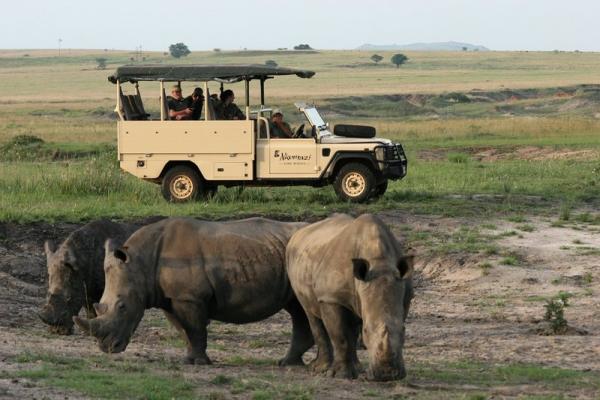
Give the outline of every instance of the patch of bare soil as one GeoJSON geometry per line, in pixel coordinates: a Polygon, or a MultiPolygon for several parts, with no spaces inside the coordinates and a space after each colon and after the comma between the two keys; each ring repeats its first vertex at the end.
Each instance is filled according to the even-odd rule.
{"type": "MultiPolygon", "coordinates": [[[[209,328],[209,354],[215,364],[211,366],[178,366],[185,350],[176,332],[157,309],[147,312],[126,352],[106,358],[144,364],[149,370],[164,371],[165,365],[176,366],[186,379],[198,385],[197,394],[220,393],[225,398],[249,398],[250,392],[232,393],[227,386],[214,383],[215,378],[221,376],[242,382],[260,382],[280,388],[305,387],[313,397],[341,399],[380,396],[399,396],[435,398],[452,398],[461,394],[484,392],[496,398],[512,398],[548,394],[551,390],[538,383],[492,387],[423,379],[411,375],[411,365],[439,365],[441,370],[450,363],[461,362],[500,364],[525,363],[581,370],[600,371],[600,256],[593,249],[600,249],[600,231],[591,227],[552,227],[550,221],[531,218],[526,231],[518,231],[520,224],[501,220],[485,221],[417,216],[394,212],[386,212],[379,214],[402,241],[409,237],[408,226],[413,231],[453,232],[462,227],[476,227],[490,235],[497,235],[501,251],[495,255],[460,253],[442,255],[433,248],[416,248],[416,293],[408,320],[404,355],[409,375],[403,383],[378,383],[365,381],[364,374],[352,382],[312,375],[303,367],[278,368],[275,361],[286,352],[291,325],[287,314],[282,312],[262,322],[240,326],[213,322],[209,328]],[[575,330],[563,335],[542,335],[538,332],[543,320],[545,299],[555,296],[560,290],[571,293],[570,305],[565,311],[565,318],[575,330]],[[506,265],[507,253],[516,260],[516,265],[506,265]],[[501,234],[516,229],[517,235],[505,236],[501,234]]],[[[78,394],[43,386],[42,382],[6,377],[16,370],[36,366],[16,363],[14,357],[25,352],[84,358],[101,354],[93,340],[77,332],[71,336],[53,336],[37,318],[35,312],[44,299],[46,279],[43,243],[45,239],[61,240],[78,225],[61,224],[1,225],[0,246],[0,369],[6,373],[0,376],[0,398],[81,398],[78,394]]],[[[570,394],[580,398],[598,398],[598,394],[585,388],[570,394]]],[[[367,366],[366,353],[363,349],[358,353],[363,365],[367,366]]],[[[314,347],[306,356],[307,361],[315,356],[314,347]]]]}
{"type": "Polygon", "coordinates": [[[433,149],[423,150],[419,152],[419,158],[424,160],[433,161],[448,160],[448,153],[462,153],[467,154],[474,160],[484,162],[492,162],[500,160],[528,160],[532,161],[551,160],[592,160],[600,157],[600,151],[589,149],[556,149],[549,147],[526,146],[524,147],[503,147],[499,148],[487,147],[473,147],[446,149],[433,149]]]}

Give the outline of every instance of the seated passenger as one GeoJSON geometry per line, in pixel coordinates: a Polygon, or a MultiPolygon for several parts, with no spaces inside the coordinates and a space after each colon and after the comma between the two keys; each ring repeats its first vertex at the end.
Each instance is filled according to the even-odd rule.
{"type": "Polygon", "coordinates": [[[226,90],[221,93],[220,102],[215,108],[217,119],[222,120],[242,120],[246,118],[243,112],[239,109],[235,103],[233,103],[235,96],[233,90],[226,90]]]}
{"type": "Polygon", "coordinates": [[[169,111],[169,117],[174,120],[187,120],[191,119],[193,111],[189,106],[187,101],[183,98],[181,89],[178,85],[172,86],[171,96],[167,96],[167,103],[169,111]]]}
{"type": "Polygon", "coordinates": [[[270,132],[271,138],[292,138],[294,134],[293,133],[291,128],[289,124],[283,120],[283,115],[281,109],[274,109],[272,114],[270,132]]]}
{"type": "Polygon", "coordinates": [[[196,87],[191,95],[185,98],[188,106],[192,111],[191,118],[189,119],[195,120],[199,120],[201,115],[204,99],[203,91],[200,87],[196,87]]]}

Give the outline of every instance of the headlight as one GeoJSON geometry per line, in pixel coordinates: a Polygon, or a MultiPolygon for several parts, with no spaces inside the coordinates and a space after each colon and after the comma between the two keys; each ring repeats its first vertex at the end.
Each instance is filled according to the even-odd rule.
{"type": "Polygon", "coordinates": [[[385,159],[385,148],[383,147],[377,147],[375,150],[376,161],[384,161],[385,159]]]}

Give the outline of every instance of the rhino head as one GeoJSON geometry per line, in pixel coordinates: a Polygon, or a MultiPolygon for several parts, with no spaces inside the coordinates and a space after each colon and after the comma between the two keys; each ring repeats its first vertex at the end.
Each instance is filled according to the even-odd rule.
{"type": "Polygon", "coordinates": [[[71,334],[73,326],[72,316],[78,314],[81,307],[86,305],[86,295],[85,278],[83,273],[78,266],[78,260],[70,246],[64,245],[57,249],[55,245],[50,241],[46,241],[44,246],[47,260],[48,280],[48,292],[46,302],[37,314],[43,322],[49,325],[51,331],[61,334],[71,334]]]}
{"type": "Polygon", "coordinates": [[[369,354],[369,363],[368,378],[372,380],[385,381],[390,380],[403,379],[406,375],[403,357],[403,350],[405,335],[404,323],[412,296],[412,287],[411,280],[413,265],[413,256],[405,256],[394,260],[379,257],[369,260],[361,258],[352,259],[354,276],[357,281],[356,288],[360,303],[363,326],[362,330],[363,340],[369,354]]]}
{"type": "Polygon", "coordinates": [[[107,353],[118,353],[125,350],[145,311],[145,290],[146,284],[144,275],[139,270],[137,261],[129,253],[126,247],[116,248],[110,239],[105,244],[105,257],[104,261],[105,281],[105,288],[100,303],[94,303],[94,308],[98,317],[91,319],[73,317],[73,321],[84,331],[96,338],[100,349],[107,353]]]}

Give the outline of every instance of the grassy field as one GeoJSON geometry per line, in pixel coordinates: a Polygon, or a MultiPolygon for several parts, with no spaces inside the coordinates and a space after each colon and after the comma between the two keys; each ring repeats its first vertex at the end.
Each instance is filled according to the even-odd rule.
{"type": "MultiPolygon", "coordinates": [[[[233,395],[255,399],[311,399],[318,395],[320,390],[319,381],[309,382],[278,382],[275,375],[265,372],[248,377],[232,376],[220,373],[209,379],[190,379],[185,373],[187,369],[176,363],[163,361],[159,372],[129,361],[114,360],[106,356],[80,358],[40,353],[26,353],[12,359],[24,367],[16,372],[0,374],[4,378],[24,378],[40,384],[77,392],[91,397],[102,398],[187,399],[201,398],[212,399],[225,399],[233,395]]],[[[414,365],[408,387],[419,388],[420,392],[412,394],[409,398],[430,399],[440,398],[487,399],[489,389],[494,387],[544,386],[549,393],[535,399],[559,399],[557,392],[567,390],[573,393],[577,391],[600,389],[600,376],[597,372],[538,366],[531,364],[513,364],[489,365],[464,361],[434,365],[424,364],[414,365]],[[433,380],[438,386],[431,386],[433,380]]],[[[356,398],[406,398],[400,394],[393,395],[393,385],[379,385],[365,382],[361,393],[355,393],[356,398]]],[[[265,368],[264,360],[247,360],[241,364],[231,360],[231,366],[250,365],[265,368]]]]}
{"type": "MultiPolygon", "coordinates": [[[[60,58],[46,52],[26,51],[0,51],[0,101],[0,221],[66,220],[75,221],[99,217],[132,218],[150,215],[190,215],[214,218],[259,214],[277,215],[297,218],[339,211],[359,212],[392,209],[449,215],[473,215],[520,212],[525,209],[538,213],[557,214],[564,208],[597,206],[600,193],[600,103],[597,89],[574,85],[595,84],[595,72],[600,65],[600,54],[588,53],[481,52],[477,53],[407,53],[411,61],[399,69],[388,63],[377,67],[368,59],[372,53],[352,51],[333,51],[314,53],[241,52],[195,53],[181,62],[214,63],[261,63],[272,58],[281,65],[315,69],[318,75],[308,80],[286,77],[267,82],[267,103],[293,110],[292,101],[307,100],[318,103],[332,124],[343,121],[375,125],[379,135],[402,142],[409,154],[408,178],[392,184],[384,199],[367,205],[354,206],[337,202],[332,188],[258,188],[221,190],[210,202],[182,205],[165,204],[156,185],[140,181],[119,171],[116,161],[116,123],[113,111],[115,87],[105,80],[113,67],[128,62],[131,53],[121,52],[74,51],[60,58]],[[31,135],[44,140],[38,143],[13,142],[18,135],[31,135]],[[95,57],[109,58],[108,71],[95,70],[95,57]],[[491,149],[497,154],[493,157],[480,156],[491,149]],[[460,101],[465,92],[474,100],[460,101]]],[[[156,113],[158,92],[155,84],[145,84],[142,88],[148,111],[156,113]]],[[[147,62],[173,62],[160,53],[147,53],[147,62]]],[[[392,53],[381,53],[387,60],[392,53]]]]}

